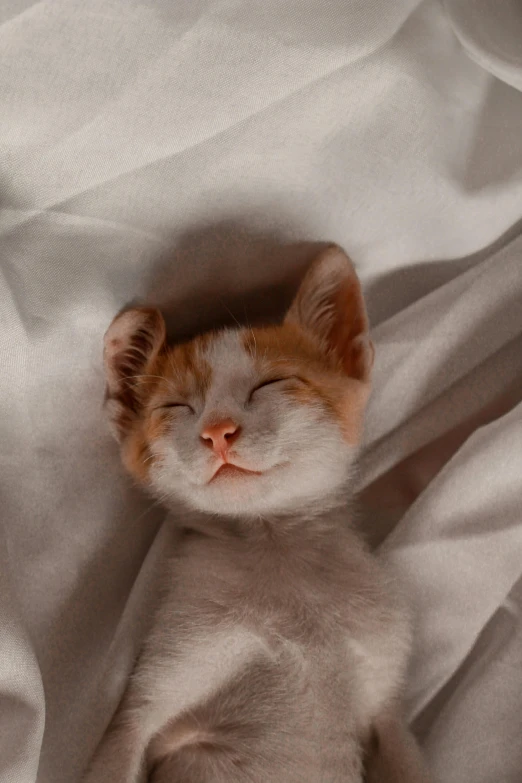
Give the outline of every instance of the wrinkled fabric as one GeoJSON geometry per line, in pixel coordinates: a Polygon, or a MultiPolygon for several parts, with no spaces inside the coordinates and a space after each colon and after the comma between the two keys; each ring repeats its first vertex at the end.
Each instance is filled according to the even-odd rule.
{"type": "Polygon", "coordinates": [[[338,241],[352,254],[366,291],[376,349],[375,379],[360,469],[361,510],[359,523],[404,580],[416,610],[415,648],[407,692],[407,711],[438,780],[448,783],[514,783],[522,778],[522,45],[522,10],[517,0],[395,0],[252,0],[5,0],[0,5],[0,709],[0,783],[77,783],[121,695],[139,645],[163,538],[165,513],[126,479],[102,415],[101,337],[112,316],[134,299],[166,307],[172,336],[180,339],[210,326],[279,316],[320,241],[338,241]]]}

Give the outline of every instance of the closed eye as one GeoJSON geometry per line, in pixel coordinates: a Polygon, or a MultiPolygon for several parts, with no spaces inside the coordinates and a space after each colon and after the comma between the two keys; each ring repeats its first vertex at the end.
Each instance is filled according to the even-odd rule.
{"type": "Polygon", "coordinates": [[[158,406],[153,410],[160,411],[170,410],[176,408],[189,410],[192,413],[194,413],[194,409],[187,403],[181,402],[168,402],[158,406]]]}
{"type": "Polygon", "coordinates": [[[281,383],[287,381],[300,381],[300,379],[294,376],[286,377],[277,377],[265,380],[253,388],[250,394],[249,399],[250,400],[254,394],[254,393],[263,388],[273,385],[281,383]]]}

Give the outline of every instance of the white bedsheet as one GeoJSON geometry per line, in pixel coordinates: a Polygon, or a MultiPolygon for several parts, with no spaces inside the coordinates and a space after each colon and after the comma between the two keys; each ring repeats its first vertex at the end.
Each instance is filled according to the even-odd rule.
{"type": "Polygon", "coordinates": [[[400,569],[419,612],[416,645],[408,693],[410,715],[438,780],[447,783],[519,783],[522,778],[522,45],[522,7],[517,0],[159,0],[2,0],[0,9],[0,782],[76,783],[121,693],[139,641],[142,608],[161,545],[162,512],[129,486],[102,417],[101,337],[114,312],[133,298],[168,305],[175,337],[231,319],[279,313],[313,253],[312,242],[335,239],[351,252],[366,288],[377,350],[375,383],[361,468],[362,523],[400,569]]]}

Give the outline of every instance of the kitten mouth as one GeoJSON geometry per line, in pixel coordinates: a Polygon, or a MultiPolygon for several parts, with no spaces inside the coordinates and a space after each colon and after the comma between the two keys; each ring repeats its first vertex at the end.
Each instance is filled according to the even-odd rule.
{"type": "Polygon", "coordinates": [[[234,478],[242,476],[257,476],[262,475],[261,472],[247,469],[230,463],[224,463],[217,469],[208,483],[211,483],[220,478],[234,478]]]}

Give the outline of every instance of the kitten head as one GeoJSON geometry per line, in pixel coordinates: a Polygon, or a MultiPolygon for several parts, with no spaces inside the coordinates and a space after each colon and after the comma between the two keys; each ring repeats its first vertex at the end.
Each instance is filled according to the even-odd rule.
{"type": "Polygon", "coordinates": [[[360,437],[373,356],[361,287],[351,262],[339,247],[333,246],[324,251],[309,270],[282,325],[263,328],[230,329],[204,334],[185,344],[167,346],[164,320],[156,309],[134,308],[115,317],[105,337],[105,365],[107,381],[107,410],[122,451],[123,461],[130,473],[158,497],[183,499],[191,507],[208,512],[233,515],[283,513],[317,504],[339,490],[347,481],[360,437]]]}

